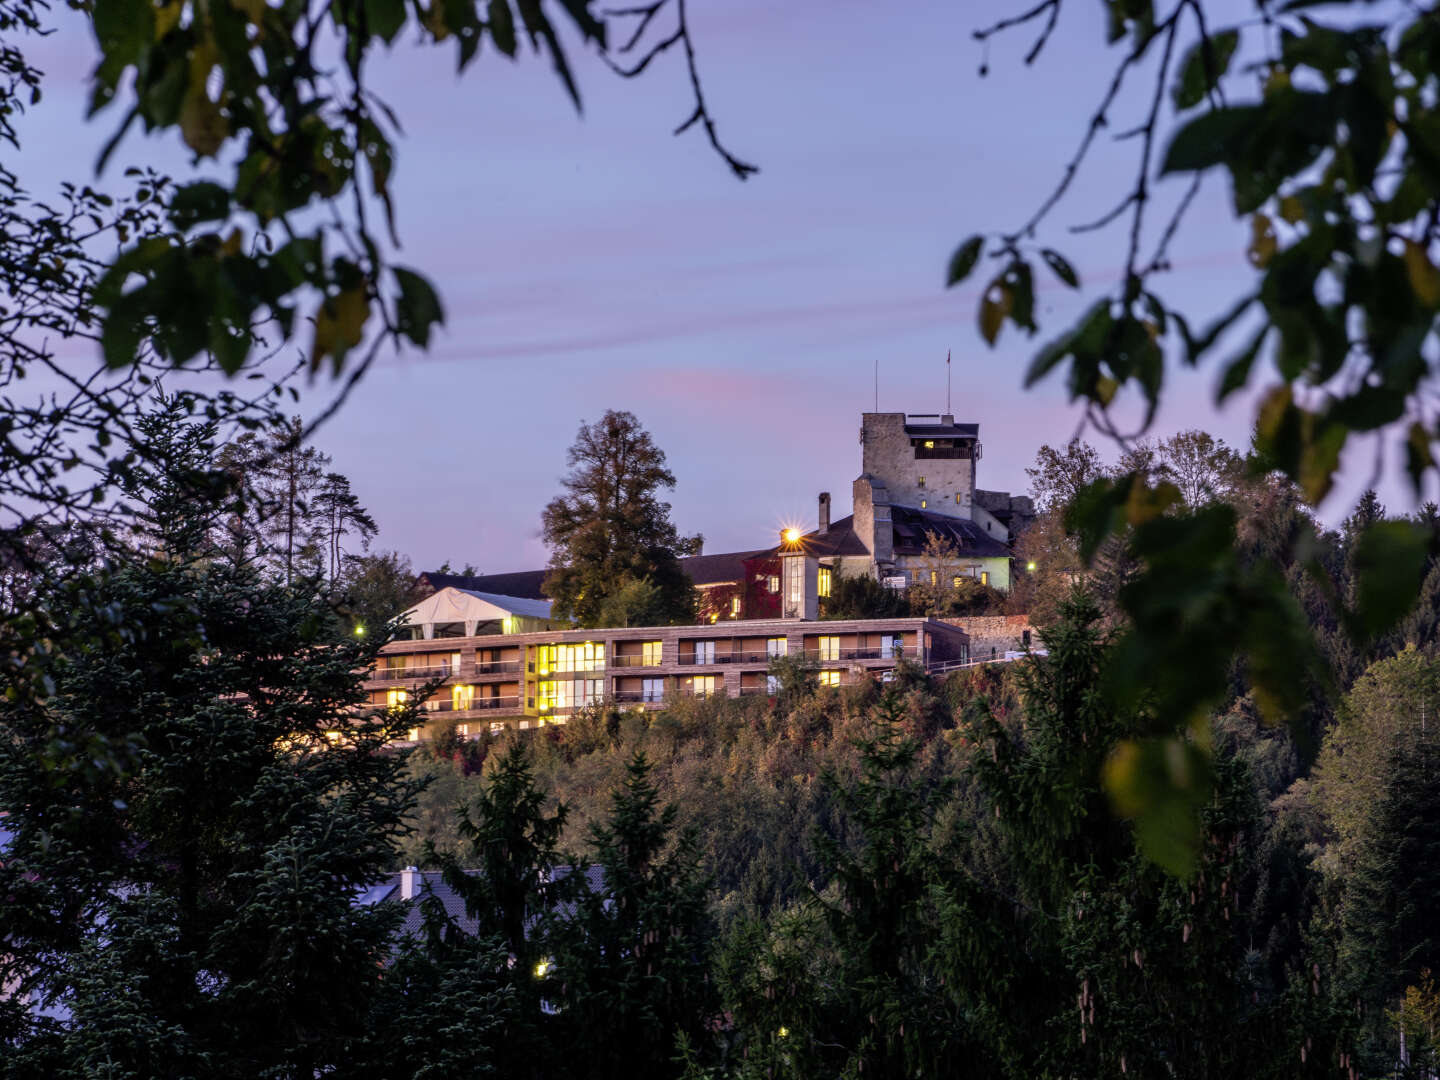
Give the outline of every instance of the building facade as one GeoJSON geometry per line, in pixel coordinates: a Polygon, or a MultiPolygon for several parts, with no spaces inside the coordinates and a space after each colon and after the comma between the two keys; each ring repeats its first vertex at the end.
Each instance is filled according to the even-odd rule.
{"type": "Polygon", "coordinates": [[[458,724],[460,735],[474,736],[510,725],[525,728],[563,722],[577,710],[605,702],[643,708],[659,708],[679,698],[775,694],[777,687],[768,669],[776,657],[802,657],[814,664],[822,685],[841,686],[870,678],[884,678],[904,658],[927,668],[964,662],[969,658],[968,636],[959,628],[931,619],[907,619],[804,622],[791,619],[751,620],[725,625],[552,631],[396,641],[387,645],[365,685],[373,707],[395,706],[430,688],[422,715],[458,724]]]}

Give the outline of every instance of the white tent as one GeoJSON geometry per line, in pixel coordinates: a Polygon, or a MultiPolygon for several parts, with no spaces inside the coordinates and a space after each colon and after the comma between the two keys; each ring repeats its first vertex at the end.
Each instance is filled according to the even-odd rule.
{"type": "Polygon", "coordinates": [[[551,628],[552,624],[550,619],[551,601],[519,598],[448,587],[438,591],[406,611],[403,616],[411,626],[419,629],[424,639],[436,637],[436,626],[463,626],[465,637],[475,636],[477,625],[500,621],[504,634],[551,628]]]}

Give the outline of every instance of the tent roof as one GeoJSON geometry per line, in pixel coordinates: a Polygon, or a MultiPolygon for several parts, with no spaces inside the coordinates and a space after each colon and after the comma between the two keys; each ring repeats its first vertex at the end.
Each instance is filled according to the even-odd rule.
{"type": "Polygon", "coordinates": [[[445,587],[404,612],[411,624],[424,624],[491,620],[511,615],[546,619],[550,618],[551,605],[549,601],[513,597],[451,587],[445,587]]]}

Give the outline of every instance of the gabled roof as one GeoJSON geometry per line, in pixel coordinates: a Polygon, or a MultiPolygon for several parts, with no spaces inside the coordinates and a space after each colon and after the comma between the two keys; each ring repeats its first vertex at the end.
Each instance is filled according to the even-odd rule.
{"type": "MultiPolygon", "coordinates": [[[[420,576],[432,587],[438,590],[449,587],[477,593],[494,594],[513,599],[545,600],[541,587],[548,570],[540,570],[469,576],[426,571],[420,576]]],[[[744,577],[744,560],[766,554],[771,550],[765,548],[695,556],[679,559],[679,565],[698,587],[742,581],[744,577]]]]}
{"type": "Polygon", "coordinates": [[[929,534],[936,534],[941,541],[953,544],[961,556],[985,558],[1008,558],[1011,554],[1008,545],[969,519],[954,518],[909,507],[891,506],[893,550],[896,555],[923,555],[929,534]]]}
{"type": "MultiPolygon", "coordinates": [[[[868,556],[870,552],[853,528],[853,514],[832,522],[828,530],[823,533],[816,531],[805,534],[800,541],[806,553],[818,557],[847,556],[868,556]]],[[[782,549],[778,546],[769,551],[777,555],[782,549]]]]}

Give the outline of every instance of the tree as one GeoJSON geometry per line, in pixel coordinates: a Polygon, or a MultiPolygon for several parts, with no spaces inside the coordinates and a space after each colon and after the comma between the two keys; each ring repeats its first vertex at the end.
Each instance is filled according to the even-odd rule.
{"type": "Polygon", "coordinates": [[[1035,464],[1025,469],[1031,485],[1031,495],[1037,511],[1042,514],[1051,510],[1068,506],[1082,489],[1101,475],[1103,471],[1097,451],[1091,445],[1073,438],[1063,449],[1057,450],[1045,443],[1037,452],[1035,464]]]}
{"type": "MultiPolygon", "coordinates": [[[[215,556],[207,537],[214,492],[197,491],[186,501],[168,483],[151,491],[131,487],[145,520],[169,509],[164,559],[142,548],[96,583],[60,584],[39,599],[51,612],[108,612],[107,633],[77,633],[50,669],[54,689],[46,698],[10,697],[0,707],[0,799],[12,837],[0,870],[1,1071],[6,1075],[224,1076],[315,1075],[345,1061],[367,1028],[398,913],[353,902],[386,868],[416,791],[403,777],[404,757],[385,748],[414,722],[414,706],[369,711],[361,673],[375,662],[379,644],[344,634],[306,595],[215,556]],[[63,1025],[25,1008],[29,998],[69,1014],[63,1025]],[[91,589],[98,595],[77,605],[76,592],[91,589]],[[70,759],[55,759],[54,746],[69,746],[70,759]]],[[[213,472],[209,425],[194,426],[174,407],[145,424],[150,459],[178,464],[177,477],[213,472]]]]}
{"type": "Polygon", "coordinates": [[[424,598],[424,591],[419,585],[409,559],[396,551],[382,551],[359,556],[349,555],[344,557],[342,576],[336,590],[342,613],[349,619],[351,632],[359,629],[368,634],[381,634],[385,625],[424,598]]]}
{"type": "Polygon", "coordinates": [[[1159,444],[1157,456],[1165,478],[1177,487],[1185,504],[1193,508],[1229,497],[1242,477],[1243,459],[1222,441],[1201,430],[1193,429],[1177,433],[1159,444]]]}
{"type": "Polygon", "coordinates": [[[332,586],[337,584],[342,566],[350,555],[344,549],[344,539],[353,531],[359,538],[362,550],[366,550],[378,532],[378,527],[367,509],[359,503],[358,497],[352,491],[349,479],[340,473],[330,472],[325,474],[319,491],[314,498],[315,509],[322,522],[325,537],[329,579],[332,586]]]}
{"type": "MultiPolygon", "coordinates": [[[[1431,167],[1437,37],[1430,11],[1397,5],[1376,11],[1342,0],[1324,15],[1307,6],[1260,4],[1261,19],[1233,22],[1204,0],[1142,0],[1103,5],[1104,37],[1117,56],[1077,150],[1037,209],[1010,229],[969,237],[954,250],[945,279],[953,287],[994,258],[999,269],[980,292],[980,334],[993,345],[1007,324],[1030,336],[1039,331],[1033,278],[1040,264],[1066,287],[1081,289],[1078,270],[1047,242],[1049,228],[1106,127],[1130,132],[1135,181],[1111,200],[1090,231],[1119,230],[1123,268],[1113,288],[1093,297],[1076,323],[1037,352],[1026,376],[1027,386],[1062,370],[1091,427],[1124,444],[1145,433],[1163,400],[1167,363],[1196,366],[1223,355],[1216,380],[1219,402],[1275,373],[1256,399],[1256,461],[1294,482],[1312,506],[1328,494],[1351,440],[1373,434],[1391,444],[1416,493],[1436,466],[1437,425],[1422,396],[1434,360],[1426,347],[1440,309],[1440,247],[1428,211],[1440,191],[1440,175],[1431,167]],[[1255,270],[1208,327],[1168,302],[1162,291],[1172,242],[1200,187],[1227,177],[1236,220],[1236,243],[1255,270]],[[1124,94],[1137,78],[1148,80],[1133,107],[1124,94]]],[[[1236,634],[1226,649],[1209,647],[1200,624],[1164,634],[1147,617],[1183,579],[1193,591],[1190,605],[1236,625],[1293,626],[1293,599],[1285,577],[1224,572],[1236,540],[1235,517],[1213,507],[1192,508],[1153,530],[1149,519],[1180,502],[1180,491],[1165,480],[1134,473],[1094,482],[1074,518],[1088,560],[1104,537],[1130,530],[1141,568],[1120,606],[1138,628],[1130,641],[1138,660],[1128,674],[1141,694],[1183,685],[1173,722],[1209,706],[1226,669],[1238,662],[1271,720],[1302,724],[1308,695],[1286,692],[1294,672],[1315,666],[1318,643],[1306,633],[1236,634]],[[1148,565],[1146,531],[1181,555],[1148,565]]],[[[1290,555],[1342,602],[1339,626],[1361,647],[1404,619],[1429,568],[1433,534],[1411,522],[1387,522],[1368,532],[1357,553],[1358,586],[1349,598],[1306,551],[1312,535],[1297,534],[1290,555]]],[[[1059,23],[1064,0],[1046,0],[974,32],[978,41],[1031,28],[1036,32],[1026,62],[1036,62],[1059,23]]]]}
{"type": "Polygon", "coordinates": [[[885,585],[872,574],[864,572],[848,574],[838,570],[833,574],[830,595],[820,599],[821,618],[827,619],[880,618],[900,617],[909,614],[909,602],[905,592],[885,585]]]}
{"type": "Polygon", "coordinates": [[[665,464],[665,456],[632,413],[610,410],[595,424],[583,424],[566,457],[571,472],[561,481],[564,492],[545,506],[542,535],[551,552],[551,568],[542,588],[554,600],[556,617],[571,618],[583,626],[599,626],[607,600],[637,580],[646,581],[660,593],[660,604],[652,613],[663,615],[662,622],[693,622],[695,614],[694,588],[677,559],[699,552],[703,537],[681,537],[669,519],[670,506],[658,498],[659,488],[673,488],[676,480],[665,464]]]}
{"type": "Polygon", "coordinates": [[[716,1013],[708,971],[711,930],[694,832],[676,829],[677,808],[672,804],[662,808],[649,761],[638,751],[628,764],[623,785],[613,793],[609,818],[591,828],[589,840],[602,883],[589,885],[584,867],[576,864],[569,879],[577,885],[572,916],[556,920],[554,969],[547,973],[547,993],[555,994],[561,1044],[584,1049],[584,1074],[592,1078],[671,1076],[678,1038],[684,1037],[693,1045],[704,1041],[716,1013]]]}

